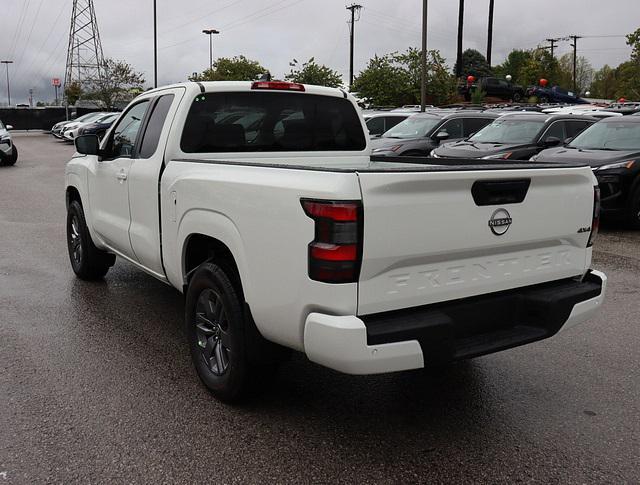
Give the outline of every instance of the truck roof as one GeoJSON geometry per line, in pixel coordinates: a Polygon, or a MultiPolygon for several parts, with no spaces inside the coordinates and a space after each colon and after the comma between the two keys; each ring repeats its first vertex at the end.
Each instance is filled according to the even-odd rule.
{"type": "MultiPolygon", "coordinates": [[[[252,86],[256,81],[190,81],[164,86],[150,90],[145,93],[149,93],[160,92],[167,89],[172,89],[181,87],[185,88],[189,91],[204,93],[232,91],[237,92],[248,91],[252,91],[252,86]]],[[[354,98],[347,91],[339,88],[331,88],[322,86],[303,84],[305,91],[283,90],[272,90],[275,92],[281,92],[301,94],[310,94],[339,97],[348,98],[346,97],[354,98]]]]}

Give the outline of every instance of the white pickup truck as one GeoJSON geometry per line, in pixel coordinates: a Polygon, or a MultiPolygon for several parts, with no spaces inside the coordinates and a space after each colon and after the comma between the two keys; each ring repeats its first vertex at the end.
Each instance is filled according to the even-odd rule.
{"type": "Polygon", "coordinates": [[[436,363],[479,356],[547,338],[592,316],[604,300],[606,275],[590,269],[593,242],[598,226],[598,189],[589,166],[521,162],[371,158],[366,126],[353,98],[341,90],[282,82],[193,82],[148,91],[133,101],[101,142],[93,134],[76,138],[77,153],[66,167],[67,239],[72,270],[82,279],[103,278],[118,256],[184,293],[186,330],[195,368],[204,384],[221,400],[236,401],[273,369],[288,348],[303,352],[312,361],[348,374],[371,374],[421,368],[436,363]]]}

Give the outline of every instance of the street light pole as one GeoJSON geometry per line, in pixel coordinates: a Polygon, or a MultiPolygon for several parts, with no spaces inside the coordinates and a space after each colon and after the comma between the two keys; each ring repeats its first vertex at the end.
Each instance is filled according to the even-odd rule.
{"type": "Polygon", "coordinates": [[[428,0],[423,0],[422,44],[421,63],[421,112],[424,112],[426,107],[426,91],[427,69],[427,22],[428,0]]]}
{"type": "Polygon", "coordinates": [[[2,60],[0,63],[5,64],[6,66],[6,71],[7,87],[8,105],[11,106],[10,90],[9,69],[9,64],[11,64],[14,62],[11,60],[2,60]]]}
{"type": "Polygon", "coordinates": [[[213,68],[213,62],[212,45],[212,36],[213,34],[217,34],[221,33],[217,30],[213,29],[206,29],[202,31],[204,34],[209,35],[210,47],[210,69],[212,72],[213,68]]]}
{"type": "Polygon", "coordinates": [[[154,27],[154,88],[158,88],[158,56],[157,33],[157,0],[153,0],[153,5],[154,27]]]}

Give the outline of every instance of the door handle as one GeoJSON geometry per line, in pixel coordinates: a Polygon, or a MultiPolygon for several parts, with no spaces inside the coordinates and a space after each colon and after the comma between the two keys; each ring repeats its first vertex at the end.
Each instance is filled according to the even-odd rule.
{"type": "Polygon", "coordinates": [[[127,179],[127,175],[125,171],[123,170],[121,170],[116,176],[116,178],[120,181],[126,181],[127,179]]]}

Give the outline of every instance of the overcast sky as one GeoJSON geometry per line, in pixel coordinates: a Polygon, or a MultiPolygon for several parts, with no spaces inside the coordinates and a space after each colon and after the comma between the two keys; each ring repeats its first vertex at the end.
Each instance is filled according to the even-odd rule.
{"type": "MultiPolygon", "coordinates": [[[[302,61],[312,56],[341,73],[347,82],[349,61],[347,13],[345,0],[157,0],[159,33],[159,84],[183,81],[194,71],[201,71],[208,66],[208,39],[201,31],[205,27],[222,31],[214,40],[214,57],[244,55],[259,62],[279,78],[289,71],[288,64],[293,57],[302,61]]],[[[545,38],[572,35],[613,37],[585,38],[579,41],[579,54],[586,56],[596,69],[605,64],[616,65],[629,58],[630,50],[621,36],[640,28],[640,0],[495,0],[494,42],[493,61],[499,64],[512,48],[528,49],[543,43],[545,38]]],[[[3,12],[0,21],[0,59],[11,59],[16,62],[10,67],[12,103],[26,102],[29,88],[35,88],[34,101],[54,98],[51,78],[64,76],[72,0],[0,0],[3,12]]],[[[152,0],[94,0],[105,56],[125,60],[144,74],[149,85],[153,82],[153,43],[152,0]]],[[[421,0],[358,0],[364,7],[355,28],[355,69],[357,73],[372,56],[420,45],[421,0]]],[[[428,48],[439,49],[452,66],[455,60],[458,0],[429,0],[428,48]]],[[[466,0],[464,48],[476,48],[485,53],[488,0],[466,0]]],[[[0,73],[0,103],[6,103],[6,79],[3,64],[0,73]]],[[[557,52],[560,56],[570,50],[569,42],[561,42],[557,52]]]]}

